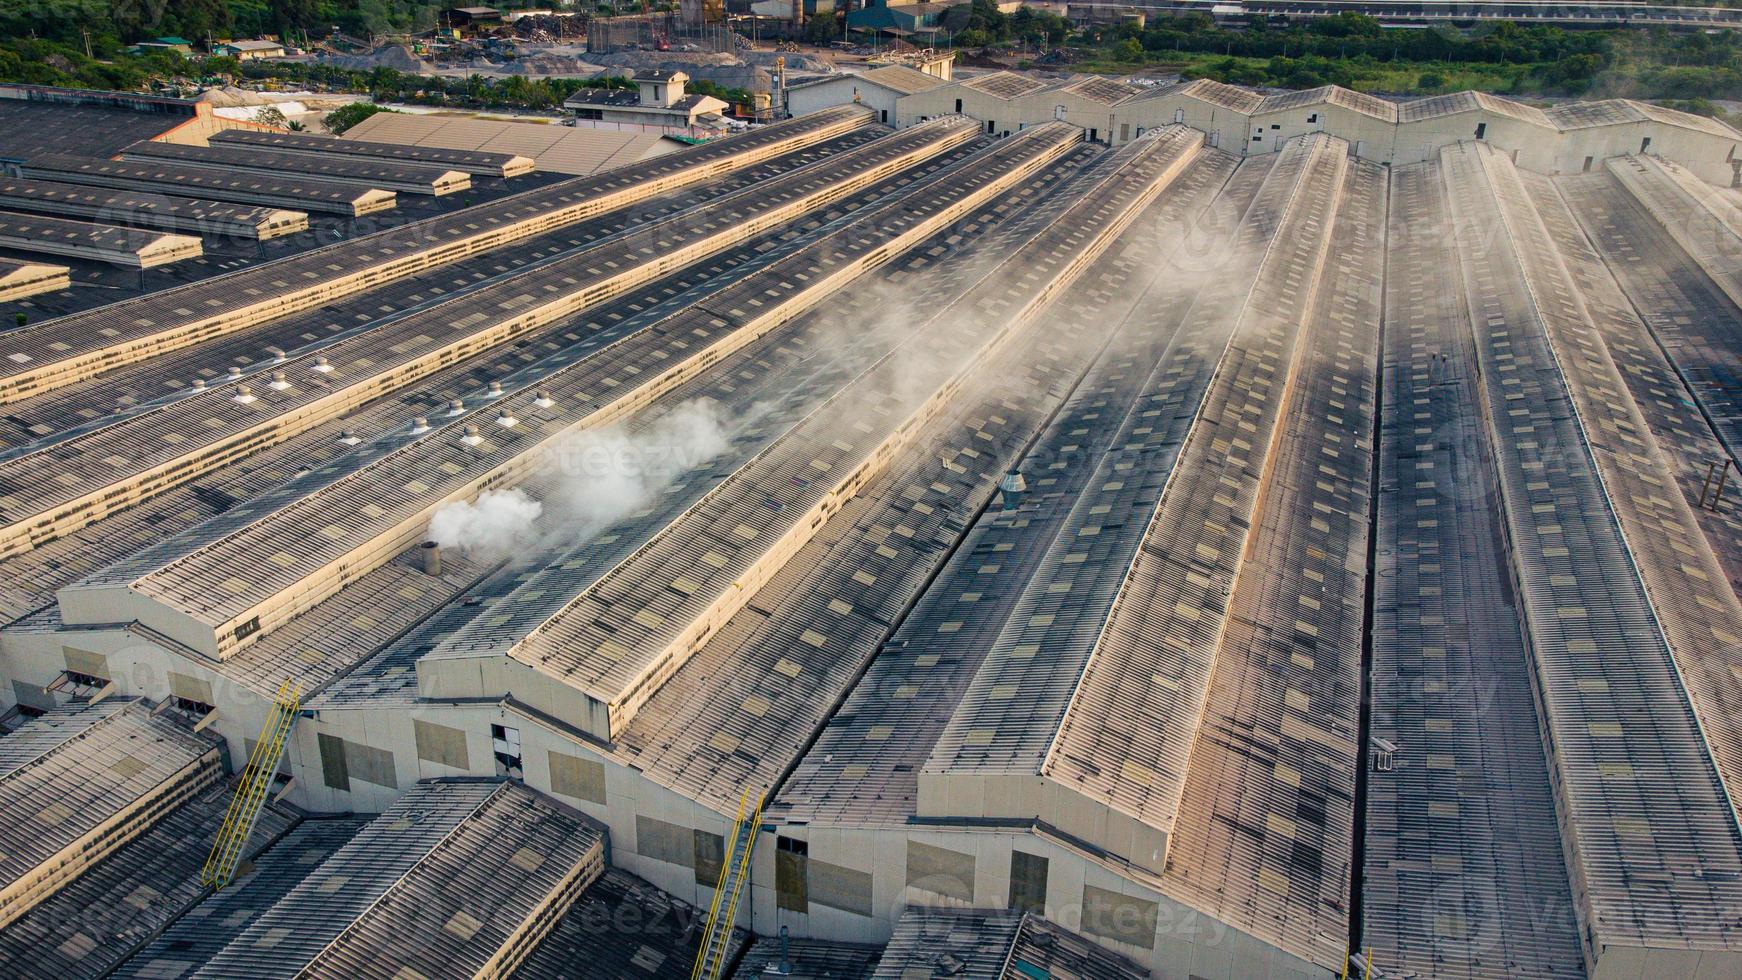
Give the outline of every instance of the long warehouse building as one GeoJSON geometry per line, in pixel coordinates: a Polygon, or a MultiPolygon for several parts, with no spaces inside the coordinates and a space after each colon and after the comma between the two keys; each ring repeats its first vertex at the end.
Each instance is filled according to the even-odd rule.
{"type": "Polygon", "coordinates": [[[16,251],[97,261],[139,270],[152,268],[200,256],[203,252],[202,240],[193,236],[107,224],[98,224],[41,215],[0,211],[0,246],[16,251]]]}
{"type": "Polygon", "coordinates": [[[433,147],[421,147],[333,138],[300,133],[286,133],[233,129],[213,134],[209,142],[212,146],[263,148],[282,154],[301,156],[340,156],[387,160],[422,166],[438,166],[475,175],[508,178],[532,173],[536,166],[531,158],[515,154],[476,150],[472,151],[433,147]]]}
{"type": "MultiPolygon", "coordinates": [[[[861,106],[839,107],[229,274],[0,334],[0,788],[15,824],[0,849],[0,970],[27,977],[1057,977],[1263,979],[1742,977],[1742,403],[1742,197],[1676,141],[1609,143],[1606,129],[1660,118],[1613,102],[1533,110],[1574,149],[1513,153],[1511,130],[1451,131],[1395,159],[1373,152],[1372,113],[1438,119],[1428,107],[1378,109],[1333,91],[1277,95],[1195,86],[1246,120],[1326,110],[1311,127],[1236,148],[1190,112],[1125,134],[1083,113],[1136,105],[1132,85],[999,74],[937,88],[989,106],[1058,98],[1066,112],[1005,127],[942,107],[890,129],[861,106]],[[1586,149],[1590,167],[1537,165],[1586,149]]],[[[315,148],[315,138],[246,133],[213,141],[248,155],[315,148]]],[[[1718,145],[1742,134],[1660,117],[1718,145]]],[[[1504,116],[1511,106],[1455,99],[1440,108],[1504,116]]],[[[416,167],[390,152],[363,166],[416,167]]]]}
{"type": "Polygon", "coordinates": [[[201,198],[231,203],[334,214],[352,218],[392,209],[396,202],[392,191],[309,178],[262,174],[233,173],[226,170],[153,161],[99,159],[45,154],[18,168],[23,177],[80,184],[117,190],[196,195],[201,198]]]}
{"type": "MultiPolygon", "coordinates": [[[[871,112],[855,108],[831,110],[748,134],[740,140],[701,146],[609,173],[561,182],[452,215],[437,217],[314,250],[262,268],[252,268],[143,298],[143,302],[109,306],[36,325],[33,330],[10,333],[0,344],[0,404],[39,393],[101,369],[119,366],[198,341],[310,309],[329,301],[553,229],[625,209],[631,204],[718,177],[864,126],[871,112]]],[[[108,171],[109,162],[68,161],[66,167],[108,171]]],[[[70,179],[51,167],[24,175],[50,179],[70,179]]],[[[198,171],[188,176],[204,184],[210,171],[198,171]]]]}
{"type": "Polygon", "coordinates": [[[53,181],[18,178],[0,180],[0,204],[9,210],[202,236],[233,237],[264,241],[308,229],[308,215],[301,211],[267,207],[256,207],[161,194],[121,191],[53,181]]]}
{"type": "Polygon", "coordinates": [[[202,147],[147,141],[128,147],[121,155],[122,160],[153,164],[165,163],[249,174],[314,179],[326,182],[412,194],[439,196],[471,188],[470,173],[442,167],[335,155],[315,156],[285,153],[257,147],[212,146],[202,147]]]}

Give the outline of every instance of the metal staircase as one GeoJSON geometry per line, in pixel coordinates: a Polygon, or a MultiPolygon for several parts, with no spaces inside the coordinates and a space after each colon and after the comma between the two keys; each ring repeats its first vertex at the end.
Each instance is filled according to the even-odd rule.
{"type": "Polygon", "coordinates": [[[723,972],[730,949],[736,911],[750,873],[750,864],[764,803],[760,799],[747,819],[748,800],[747,794],[741,801],[729,848],[723,858],[721,871],[690,980],[717,980],[723,972]]]}
{"type": "Polygon", "coordinates": [[[280,687],[267,721],[243,771],[237,789],[200,876],[201,883],[218,890],[229,883],[239,863],[274,780],[288,736],[294,725],[300,706],[300,691],[287,680],[280,687]]]}

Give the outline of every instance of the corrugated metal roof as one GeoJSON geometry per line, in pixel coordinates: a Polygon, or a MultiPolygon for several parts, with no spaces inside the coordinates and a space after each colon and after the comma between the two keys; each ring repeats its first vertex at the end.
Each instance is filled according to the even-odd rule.
{"type": "Polygon", "coordinates": [[[1254,91],[1206,79],[1198,79],[1187,83],[1183,88],[1168,94],[1176,96],[1193,98],[1243,114],[1252,114],[1263,104],[1263,96],[1254,91]]]}
{"type": "Polygon", "coordinates": [[[1543,242],[1526,194],[1508,160],[1483,144],[1462,144],[1442,151],[1465,283],[1487,319],[1476,346],[1489,405],[1513,405],[1491,433],[1541,694],[1545,727],[1554,740],[1560,805],[1572,811],[1564,832],[1574,876],[1581,881],[1597,943],[1734,949],[1742,930],[1742,836],[1719,774],[1735,765],[1733,746],[1708,744],[1699,723],[1612,509],[1623,501],[1604,486],[1615,470],[1600,471],[1585,447],[1586,429],[1563,376],[1586,362],[1556,354],[1551,336],[1570,343],[1582,305],[1569,297],[1554,247],[1543,242]],[[1494,248],[1511,259],[1487,262],[1494,248]]]}
{"type": "Polygon", "coordinates": [[[553,922],[530,918],[552,901],[555,914],[565,913],[581,889],[603,871],[603,830],[583,816],[514,783],[491,780],[439,780],[419,783],[245,928],[190,976],[233,980],[290,976],[345,978],[426,976],[472,975],[534,930],[534,938],[553,922]]]}
{"type": "MultiPolygon", "coordinates": [[[[234,796],[236,787],[223,781],[194,796],[0,932],[0,968],[13,980],[81,980],[104,977],[174,920],[206,920],[210,909],[198,904],[208,895],[198,876],[234,796]]],[[[295,814],[272,804],[263,809],[244,853],[244,875],[231,887],[247,887],[255,879],[246,870],[259,852],[275,844],[297,821],[295,814]]]]}
{"type": "MultiPolygon", "coordinates": [[[[630,873],[612,868],[586,890],[515,975],[516,980],[690,980],[708,910],[693,908],[630,873]]],[[[738,927],[724,961],[729,962],[753,937],[738,927]]]]}
{"type": "MultiPolygon", "coordinates": [[[[771,813],[779,820],[846,825],[904,824],[917,810],[917,775],[1039,562],[1078,494],[1092,482],[1093,461],[1117,446],[1120,427],[1105,417],[1111,405],[1154,405],[1141,395],[1152,378],[1169,377],[1176,360],[1162,358],[1194,294],[1207,282],[1234,279],[1233,266],[1223,261],[1201,270],[1178,229],[1223,190],[1236,158],[1215,152],[1195,163],[1131,230],[1128,241],[1090,275],[1120,288],[1073,289],[1053,313],[1059,334],[1093,335],[1094,326],[1120,324],[1120,331],[1019,465],[1027,486],[1020,509],[993,509],[979,520],[893,638],[880,649],[868,673],[790,777],[771,813]],[[890,691],[928,692],[926,697],[890,697],[890,691]]],[[[1223,234],[1238,222],[1276,157],[1267,154],[1244,162],[1227,191],[1234,210],[1202,213],[1223,234]]]]}
{"type": "Polygon", "coordinates": [[[412,146],[473,151],[485,149],[531,157],[540,171],[587,175],[679,150],[681,145],[658,134],[453,116],[378,113],[347,131],[345,139],[412,146]]]}
{"type": "Polygon", "coordinates": [[[1369,748],[1362,935],[1377,961],[1393,969],[1471,977],[1497,973],[1546,978],[1584,976],[1583,954],[1573,918],[1531,915],[1529,909],[1573,907],[1545,755],[1541,750],[1528,655],[1501,544],[1494,474],[1482,445],[1474,341],[1464,320],[1454,272],[1457,261],[1439,164],[1430,162],[1393,169],[1389,271],[1385,283],[1384,405],[1375,550],[1371,733],[1375,744],[1369,748]]]}
{"type": "MultiPolygon", "coordinates": [[[[9,816],[0,825],[0,883],[8,887],[51,873],[70,879],[64,868],[46,866],[65,850],[79,845],[110,821],[120,821],[120,826],[149,826],[160,814],[141,811],[140,802],[183,786],[191,790],[220,778],[217,744],[212,736],[192,733],[175,715],[154,713],[150,702],[126,700],[117,706],[67,706],[25,726],[6,739],[24,738],[18,749],[4,752],[5,771],[0,773],[0,810],[9,816]]],[[[24,909],[14,904],[3,909],[8,920],[24,909]]],[[[76,863],[86,858],[76,852],[67,858],[76,863]]]]}

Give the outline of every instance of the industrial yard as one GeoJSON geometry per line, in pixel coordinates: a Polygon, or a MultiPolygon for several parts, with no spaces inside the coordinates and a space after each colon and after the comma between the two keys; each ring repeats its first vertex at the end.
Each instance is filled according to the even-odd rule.
{"type": "Polygon", "coordinates": [[[527,156],[222,126],[170,103],[117,106],[63,93],[0,100],[0,129],[67,109],[78,131],[0,132],[0,304],[0,457],[0,972],[9,977],[1038,978],[1737,978],[1742,970],[1742,220],[1742,134],[1722,123],[1623,99],[1541,108],[1472,92],[1394,103],[1333,87],[1272,95],[1201,80],[1162,87],[998,73],[915,83],[889,80],[793,118],[578,176],[542,174],[527,156]]]}

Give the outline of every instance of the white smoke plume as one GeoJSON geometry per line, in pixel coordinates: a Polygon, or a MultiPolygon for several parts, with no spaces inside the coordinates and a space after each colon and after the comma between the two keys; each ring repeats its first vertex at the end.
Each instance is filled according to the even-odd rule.
{"type": "Polygon", "coordinates": [[[471,558],[485,562],[495,562],[531,545],[538,539],[534,526],[544,507],[518,489],[486,491],[473,502],[455,501],[442,506],[431,518],[429,537],[445,548],[454,548],[471,558]]]}
{"type": "Polygon", "coordinates": [[[547,498],[553,520],[561,524],[553,530],[565,540],[581,540],[594,534],[604,527],[651,505],[659,494],[687,470],[707,462],[726,448],[730,433],[721,415],[720,405],[708,398],[684,403],[646,425],[632,430],[622,425],[583,431],[561,441],[553,450],[549,475],[543,482],[553,488],[547,498]]]}
{"type": "Polygon", "coordinates": [[[574,434],[550,446],[530,482],[543,496],[538,500],[520,488],[487,491],[472,502],[457,501],[444,505],[432,516],[429,538],[478,562],[492,563],[551,544],[568,545],[587,539],[608,525],[645,508],[687,470],[705,463],[724,450],[732,433],[722,418],[720,406],[709,398],[682,404],[641,426],[619,424],[574,434]]]}

